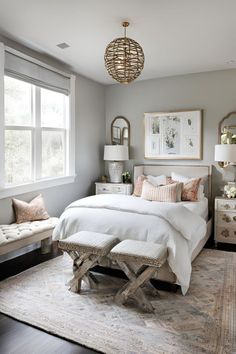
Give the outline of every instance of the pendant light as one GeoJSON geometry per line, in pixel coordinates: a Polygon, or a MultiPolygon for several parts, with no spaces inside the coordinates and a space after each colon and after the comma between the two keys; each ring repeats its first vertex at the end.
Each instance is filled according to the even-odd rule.
{"type": "Polygon", "coordinates": [[[145,61],[144,53],[141,46],[134,40],[130,38],[126,37],[126,29],[129,25],[129,22],[126,21],[121,24],[124,28],[124,36],[116,39],[109,43],[106,49],[104,57],[106,69],[111,77],[120,83],[124,84],[128,84],[134,80],[140,75],[142,70],[144,66],[144,59],[145,61]]]}

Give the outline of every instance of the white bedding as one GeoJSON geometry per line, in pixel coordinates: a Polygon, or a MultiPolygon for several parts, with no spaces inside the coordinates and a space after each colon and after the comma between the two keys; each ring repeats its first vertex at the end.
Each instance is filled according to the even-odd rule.
{"type": "Polygon", "coordinates": [[[207,221],[208,221],[208,200],[205,196],[202,200],[195,202],[184,201],[177,203],[183,205],[191,211],[197,214],[203,218],[207,221]]]}
{"type": "Polygon", "coordinates": [[[120,240],[129,239],[134,239],[147,241],[164,244],[168,249],[168,262],[173,272],[177,278],[177,284],[181,285],[183,294],[185,294],[189,286],[191,271],[191,256],[195,240],[203,238],[206,232],[206,221],[181,203],[166,203],[152,202],[130,196],[122,195],[104,194],[81,199],[69,205],[61,216],[59,224],[56,227],[53,234],[54,239],[66,238],[74,233],[82,230],[93,231],[116,235],[120,240]]]}

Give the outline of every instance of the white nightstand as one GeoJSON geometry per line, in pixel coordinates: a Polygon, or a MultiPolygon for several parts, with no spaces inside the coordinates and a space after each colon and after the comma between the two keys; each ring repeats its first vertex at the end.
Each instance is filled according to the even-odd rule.
{"type": "Polygon", "coordinates": [[[236,244],[236,198],[231,199],[222,197],[215,197],[215,230],[214,235],[215,243],[217,246],[217,242],[236,244]]]}
{"type": "Polygon", "coordinates": [[[107,183],[97,182],[95,183],[96,187],[96,194],[118,194],[131,195],[132,191],[132,184],[120,183],[107,183]]]}

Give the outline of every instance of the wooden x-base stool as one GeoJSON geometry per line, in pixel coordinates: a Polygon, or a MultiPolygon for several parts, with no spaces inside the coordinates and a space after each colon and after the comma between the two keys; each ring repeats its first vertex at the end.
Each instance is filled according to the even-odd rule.
{"type": "Polygon", "coordinates": [[[87,231],[81,231],[65,239],[58,242],[58,247],[69,254],[73,261],[73,277],[70,282],[70,290],[77,293],[81,292],[81,285],[82,277],[89,284],[91,288],[97,287],[97,280],[89,270],[100,262],[104,256],[106,256],[110,251],[119,241],[115,236],[104,234],[87,231]]]}
{"type": "Polygon", "coordinates": [[[139,306],[144,310],[148,312],[153,312],[154,310],[151,304],[146,297],[141,287],[153,276],[166,260],[167,254],[167,249],[161,245],[149,242],[130,240],[125,240],[114,247],[111,251],[109,257],[116,262],[126,275],[129,280],[118,292],[115,297],[116,302],[121,305],[125,303],[130,298],[135,299],[139,306]],[[134,272],[129,264],[135,264],[139,271],[134,272]]]}

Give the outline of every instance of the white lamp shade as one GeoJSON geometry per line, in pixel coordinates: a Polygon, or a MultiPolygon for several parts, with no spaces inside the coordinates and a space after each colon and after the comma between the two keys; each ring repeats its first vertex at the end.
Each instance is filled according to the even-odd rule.
{"type": "Polygon", "coordinates": [[[236,162],[236,144],[217,144],[219,145],[215,145],[215,161],[228,162],[236,162]]]}
{"type": "Polygon", "coordinates": [[[124,161],[129,159],[128,146],[122,145],[105,145],[104,148],[104,160],[113,161],[124,161]]]}

